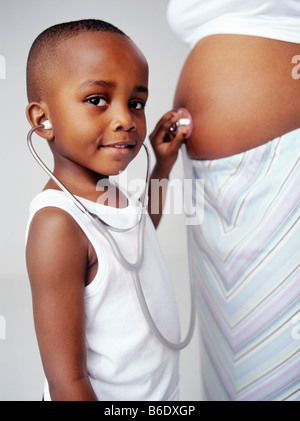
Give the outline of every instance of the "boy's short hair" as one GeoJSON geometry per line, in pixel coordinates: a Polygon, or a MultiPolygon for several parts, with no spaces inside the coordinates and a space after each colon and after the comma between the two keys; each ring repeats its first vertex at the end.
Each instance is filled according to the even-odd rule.
{"type": "Polygon", "coordinates": [[[93,19],[82,19],[84,20],[73,21],[57,24],[46,29],[36,38],[32,45],[28,56],[26,74],[27,91],[28,101],[38,101],[42,99],[44,93],[47,88],[47,83],[49,76],[49,69],[53,61],[58,43],[72,37],[88,31],[101,32],[108,32],[115,33],[128,37],[125,33],[115,26],[105,21],[93,19]]]}

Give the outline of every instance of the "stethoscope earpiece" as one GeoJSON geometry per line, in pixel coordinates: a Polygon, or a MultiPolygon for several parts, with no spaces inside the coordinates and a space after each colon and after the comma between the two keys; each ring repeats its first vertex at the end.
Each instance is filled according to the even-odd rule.
{"type": "Polygon", "coordinates": [[[47,120],[42,123],[42,124],[46,130],[52,129],[52,126],[49,120],[47,120]]]}

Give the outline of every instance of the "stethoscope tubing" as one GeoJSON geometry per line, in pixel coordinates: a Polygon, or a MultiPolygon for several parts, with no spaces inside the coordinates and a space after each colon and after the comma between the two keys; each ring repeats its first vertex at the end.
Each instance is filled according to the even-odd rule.
{"type": "MultiPolygon", "coordinates": [[[[128,261],[122,253],[110,230],[115,230],[123,232],[129,229],[117,229],[110,226],[97,216],[89,212],[79,199],[69,191],[66,187],[53,173],[42,160],[37,153],[32,143],[32,135],[36,130],[44,128],[44,125],[39,125],[30,129],[27,136],[27,144],[33,156],[38,163],[48,175],[66,195],[68,195],[75,204],[88,218],[96,229],[105,237],[112,248],[117,258],[122,266],[132,272],[134,284],[140,306],[144,316],[151,330],[158,340],[165,346],[172,350],[179,351],[186,347],[190,342],[193,335],[195,324],[195,309],[194,286],[192,272],[190,269],[190,291],[191,303],[190,322],[187,334],[184,340],[178,343],[174,343],[168,340],[160,331],[154,321],[149,310],[142,288],[139,274],[139,270],[142,264],[144,255],[144,233],[146,221],[145,219],[147,200],[147,195],[150,177],[150,155],[147,147],[143,143],[147,157],[147,165],[145,189],[141,199],[142,209],[138,229],[138,249],[137,258],[134,263],[128,261]]],[[[188,238],[188,247],[190,244],[190,230],[187,226],[188,238]]],[[[191,270],[191,265],[189,260],[189,267],[191,270]]]]}

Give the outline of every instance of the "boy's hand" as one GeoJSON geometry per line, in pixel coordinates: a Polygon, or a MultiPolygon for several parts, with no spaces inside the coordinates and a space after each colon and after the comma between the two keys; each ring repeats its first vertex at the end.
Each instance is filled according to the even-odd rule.
{"type": "Polygon", "coordinates": [[[148,212],[155,227],[157,227],[160,221],[162,215],[167,189],[167,184],[163,183],[159,189],[152,188],[152,180],[159,180],[168,179],[172,168],[177,159],[179,149],[185,139],[189,127],[183,127],[177,132],[170,130],[172,127],[176,128],[175,123],[181,118],[186,116],[182,113],[178,113],[175,111],[169,111],[158,122],[154,130],[149,137],[156,157],[156,163],[153,170],[150,181],[149,188],[148,212]]]}
{"type": "Polygon", "coordinates": [[[156,157],[156,169],[160,174],[161,177],[168,178],[170,172],[177,159],[179,150],[184,140],[188,130],[188,127],[183,127],[176,133],[171,130],[179,119],[186,116],[182,113],[178,113],[175,111],[169,111],[160,119],[155,128],[149,137],[156,157]]]}

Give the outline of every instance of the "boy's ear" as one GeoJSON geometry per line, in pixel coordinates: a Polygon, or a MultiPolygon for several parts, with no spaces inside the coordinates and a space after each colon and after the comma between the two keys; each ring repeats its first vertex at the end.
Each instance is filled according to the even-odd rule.
{"type": "MultiPolygon", "coordinates": [[[[28,104],[26,108],[26,115],[27,119],[33,128],[34,127],[40,125],[47,120],[48,120],[47,116],[47,112],[45,112],[45,105],[37,102],[33,102],[28,104]]],[[[53,140],[54,136],[53,131],[52,129],[40,129],[36,131],[38,135],[48,140],[53,140]]]]}

